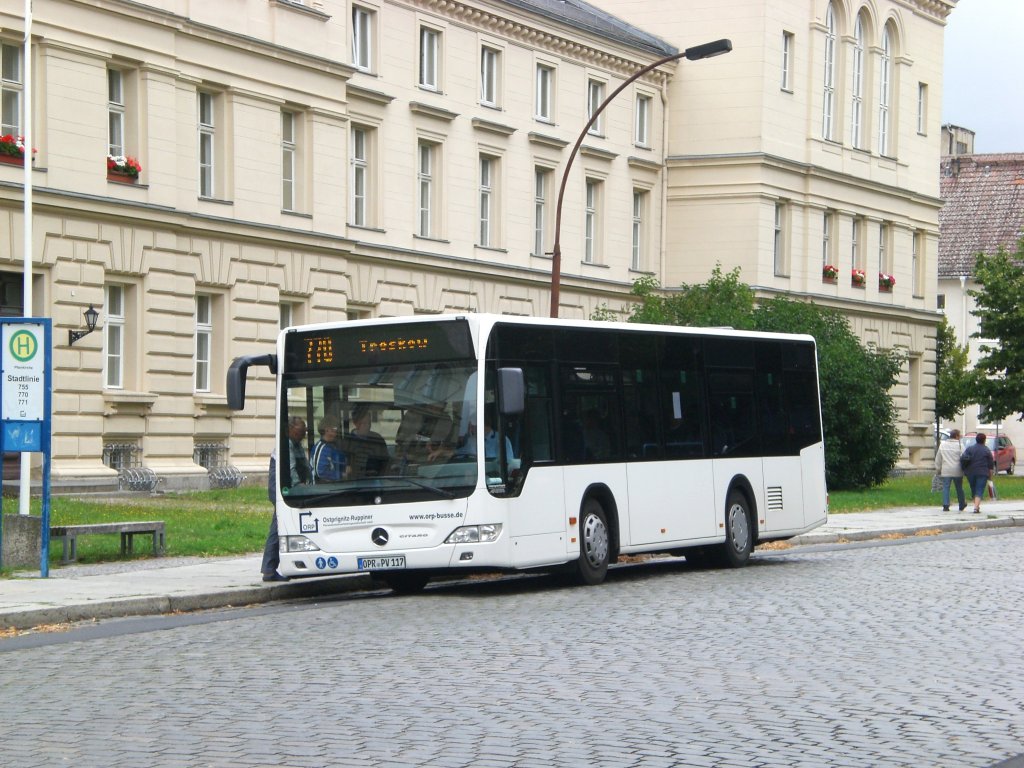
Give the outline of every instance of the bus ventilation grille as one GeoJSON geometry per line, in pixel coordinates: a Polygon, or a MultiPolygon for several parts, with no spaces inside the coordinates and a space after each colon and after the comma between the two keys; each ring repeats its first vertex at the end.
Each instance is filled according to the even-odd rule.
{"type": "Polygon", "coordinates": [[[775,486],[777,487],[767,487],[766,500],[768,511],[781,511],[783,508],[783,495],[781,487],[775,486]]]}

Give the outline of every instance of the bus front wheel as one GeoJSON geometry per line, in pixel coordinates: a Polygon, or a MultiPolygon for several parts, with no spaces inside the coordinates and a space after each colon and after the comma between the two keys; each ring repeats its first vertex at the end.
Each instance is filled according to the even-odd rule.
{"type": "Polygon", "coordinates": [[[725,520],[726,540],[719,550],[721,566],[737,568],[746,565],[753,549],[753,527],[751,523],[751,512],[749,503],[745,495],[738,491],[732,491],[727,498],[725,520]]]}
{"type": "Polygon", "coordinates": [[[579,530],[580,546],[580,555],[577,563],[576,572],[577,582],[586,585],[594,585],[602,583],[607,573],[610,559],[610,539],[606,515],[601,503],[591,497],[585,501],[581,510],[579,530]]]}

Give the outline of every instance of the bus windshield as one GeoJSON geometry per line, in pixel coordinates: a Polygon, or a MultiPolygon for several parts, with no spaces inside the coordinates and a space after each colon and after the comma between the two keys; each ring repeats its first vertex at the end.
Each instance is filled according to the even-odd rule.
{"type": "Polygon", "coordinates": [[[477,474],[475,433],[471,428],[476,410],[477,369],[467,330],[449,322],[445,328],[420,327],[416,338],[409,339],[390,333],[388,339],[365,339],[365,330],[331,331],[330,336],[295,333],[286,337],[285,358],[292,372],[282,373],[282,438],[278,454],[289,459],[280,461],[279,478],[282,498],[292,506],[383,504],[468,496],[475,486],[477,474]]]}

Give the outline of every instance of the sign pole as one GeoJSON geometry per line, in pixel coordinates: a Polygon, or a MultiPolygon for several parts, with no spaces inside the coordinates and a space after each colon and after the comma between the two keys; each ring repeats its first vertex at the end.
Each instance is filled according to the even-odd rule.
{"type": "MultiPolygon", "coordinates": [[[[23,69],[24,73],[22,131],[24,147],[24,169],[23,256],[24,264],[23,287],[23,315],[29,317],[33,315],[33,244],[32,240],[33,198],[32,171],[33,167],[32,120],[33,110],[32,53],[31,42],[32,20],[32,0],[25,0],[23,69]]],[[[31,488],[31,455],[23,452],[20,463],[19,514],[29,515],[31,488]]]]}
{"type": "Polygon", "coordinates": [[[0,450],[20,452],[24,461],[33,452],[42,452],[42,493],[40,571],[42,577],[48,577],[49,545],[51,431],[52,387],[52,322],[50,318],[0,318],[0,450]]]}

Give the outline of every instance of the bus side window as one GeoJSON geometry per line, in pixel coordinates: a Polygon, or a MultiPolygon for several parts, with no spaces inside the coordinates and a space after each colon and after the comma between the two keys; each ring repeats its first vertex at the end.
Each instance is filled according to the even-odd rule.
{"type": "Polygon", "coordinates": [[[547,364],[523,364],[526,387],[526,403],[525,424],[521,422],[522,428],[518,446],[524,467],[529,463],[554,460],[554,411],[549,382],[550,373],[547,364]]]}
{"type": "Polygon", "coordinates": [[[622,370],[623,404],[626,453],[628,459],[653,459],[661,456],[657,425],[657,380],[654,370],[650,369],[622,370]]]}

